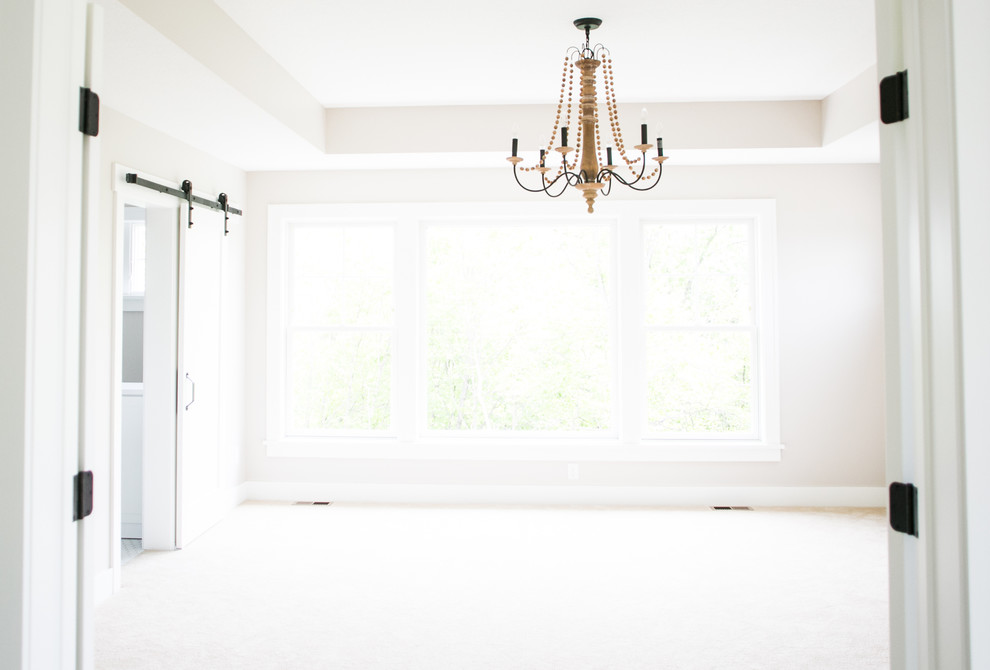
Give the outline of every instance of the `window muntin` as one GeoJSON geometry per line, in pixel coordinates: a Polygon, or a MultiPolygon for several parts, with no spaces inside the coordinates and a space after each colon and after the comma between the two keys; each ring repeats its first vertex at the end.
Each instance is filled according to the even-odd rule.
{"type": "Polygon", "coordinates": [[[424,293],[426,365],[426,431],[446,432],[540,434],[598,434],[613,431],[614,364],[612,252],[612,227],[605,225],[540,223],[429,225],[425,232],[425,278],[424,293]]]}

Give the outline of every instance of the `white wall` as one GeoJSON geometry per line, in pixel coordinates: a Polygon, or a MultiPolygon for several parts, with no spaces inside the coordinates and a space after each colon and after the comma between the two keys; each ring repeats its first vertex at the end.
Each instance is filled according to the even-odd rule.
{"type": "Polygon", "coordinates": [[[0,536],[4,549],[0,554],[0,666],[14,668],[21,666],[23,626],[22,616],[25,570],[24,560],[26,524],[25,502],[27,353],[28,279],[27,259],[30,212],[29,192],[30,174],[27,168],[30,159],[31,109],[23,102],[31,99],[32,85],[31,68],[20,65],[32,62],[33,2],[5,2],[0,13],[0,81],[5,92],[0,99],[0,121],[5,130],[0,136],[0,194],[5,204],[5,223],[0,229],[0,311],[3,315],[0,337],[0,420],[10,448],[4,448],[0,478],[0,536]]]}
{"type": "Polygon", "coordinates": [[[122,369],[122,381],[127,382],[143,382],[143,311],[124,311],[122,326],[123,339],[122,346],[123,352],[122,369]]]}
{"type": "MultiPolygon", "coordinates": [[[[115,162],[171,182],[191,180],[196,191],[209,194],[228,193],[232,206],[244,208],[247,178],[244,172],[104,106],[101,112],[101,172],[99,228],[95,232],[95,252],[90,262],[87,299],[87,365],[92,374],[87,382],[89,440],[103,446],[97,468],[94,522],[102,535],[95,543],[102,551],[96,558],[97,571],[106,572],[112,567],[111,552],[119,550],[110,543],[114,533],[110,516],[113,428],[111,421],[113,341],[111,323],[118,306],[113,305],[114,225],[112,167],[115,162]]],[[[240,377],[243,366],[243,339],[244,225],[240,217],[231,217],[231,232],[225,241],[224,291],[231,299],[225,303],[223,317],[229,337],[225,340],[223,365],[230,372],[224,408],[226,452],[236,454],[225,462],[225,484],[233,486],[243,481],[244,467],[240,457],[244,419],[240,377]]]]}
{"type": "MultiPolygon", "coordinates": [[[[582,464],[580,482],[583,486],[794,487],[884,487],[884,468],[882,286],[878,165],[788,166],[677,168],[674,158],[666,164],[664,183],[650,196],[671,199],[774,198],[777,202],[782,441],[787,445],[781,462],[735,464],[594,462],[582,464]]],[[[247,302],[246,441],[248,481],[356,484],[569,485],[564,462],[373,461],[267,457],[262,443],[265,438],[266,211],[269,204],[339,202],[483,201],[536,199],[517,190],[508,171],[453,171],[252,173],[248,175],[247,302]]],[[[562,197],[559,206],[581,208],[575,197],[562,197]]]]}

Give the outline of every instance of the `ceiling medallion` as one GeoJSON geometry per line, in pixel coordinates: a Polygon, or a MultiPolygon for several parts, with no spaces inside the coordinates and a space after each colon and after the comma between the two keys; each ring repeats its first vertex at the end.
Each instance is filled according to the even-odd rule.
{"type": "Polygon", "coordinates": [[[559,197],[570,185],[581,191],[591,214],[597,194],[608,196],[614,181],[637,191],[650,190],[658,184],[662,174],[662,165],[666,158],[663,154],[662,138],[657,139],[657,155],[651,159],[657,164],[650,172],[646,173],[647,153],[654,145],[647,143],[647,123],[641,123],[641,143],[633,148],[642,155],[633,159],[629,157],[620,131],[618,110],[614,87],[614,74],[610,52],[602,44],[590,47],[590,31],[598,28],[602,22],[599,18],[582,18],[574,21],[574,25],[586,33],[584,47],[571,47],[565,57],[561,89],[552,133],[546,147],[539,150],[539,162],[531,166],[519,167],[524,159],[518,155],[518,138],[512,139],[512,154],[507,160],[513,164],[513,175],[522,188],[530,192],[542,192],[552,197],[559,197]],[[613,146],[606,146],[605,164],[602,168],[602,144],[598,118],[598,103],[596,95],[595,70],[602,64],[605,99],[613,145],[624,168],[613,164],[613,146]],[[581,86],[579,123],[575,147],[569,146],[568,131],[571,119],[575,70],[579,70],[581,86]],[[531,188],[520,182],[519,171],[540,173],[541,188],[531,188]],[[546,166],[547,155],[551,150],[561,154],[560,165],[555,168],[546,166]],[[571,159],[568,154],[577,151],[571,159]],[[553,146],[559,140],[559,146],[553,146]]]}

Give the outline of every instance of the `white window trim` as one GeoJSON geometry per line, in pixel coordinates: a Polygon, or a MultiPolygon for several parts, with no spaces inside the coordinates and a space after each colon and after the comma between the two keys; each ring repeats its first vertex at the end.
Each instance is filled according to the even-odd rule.
{"type": "Polygon", "coordinates": [[[425,351],[420,317],[421,258],[425,224],[445,221],[561,220],[561,203],[451,203],[271,205],[268,212],[267,427],[266,453],[273,457],[392,459],[667,461],[676,462],[748,462],[780,460],[778,356],[776,337],[776,209],[774,200],[711,200],[707,201],[616,201],[600,204],[596,222],[614,221],[614,283],[617,291],[616,346],[618,353],[614,402],[615,437],[570,437],[442,436],[424,431],[425,398],[417,379],[425,351]],[[756,238],[760,323],[758,396],[762,439],[660,439],[646,435],[645,377],[642,365],[645,343],[643,298],[642,221],[705,219],[752,219],[756,238]],[[394,223],[396,240],[395,293],[394,383],[391,433],[372,436],[286,437],[284,430],[285,351],[284,323],[287,287],[284,281],[287,221],[312,221],[394,223]]]}
{"type": "MultiPolygon", "coordinates": [[[[642,247],[642,229],[644,225],[670,223],[716,223],[728,221],[749,224],[752,232],[752,274],[750,278],[751,302],[755,312],[754,326],[718,327],[712,331],[725,332],[730,330],[751,331],[755,333],[754,357],[756,376],[754,392],[754,409],[755,429],[753,433],[736,436],[727,435],[723,438],[682,436],[651,433],[647,427],[646,408],[641,419],[641,439],[645,441],[683,440],[687,442],[735,441],[779,444],[779,372],[776,335],[776,242],[775,203],[771,200],[745,201],[748,210],[742,214],[736,201],[706,201],[703,206],[683,201],[670,201],[663,214],[640,217],[636,223],[640,237],[634,246],[639,247],[637,262],[645,269],[642,247]]],[[[645,360],[645,332],[673,329],[645,324],[645,307],[639,306],[639,322],[644,339],[640,342],[632,342],[631,347],[641,346],[633,360],[645,360]]],[[[640,398],[645,398],[646,379],[640,385],[640,398]]],[[[641,276],[636,286],[643,287],[641,276]]],[[[632,258],[625,258],[628,263],[634,262],[632,258]]]]}

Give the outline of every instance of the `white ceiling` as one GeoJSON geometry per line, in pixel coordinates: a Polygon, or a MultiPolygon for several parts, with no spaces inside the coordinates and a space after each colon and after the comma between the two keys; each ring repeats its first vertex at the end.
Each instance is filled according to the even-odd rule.
{"type": "MultiPolygon", "coordinates": [[[[608,1],[508,0],[485,4],[468,0],[373,1],[293,0],[176,0],[164,6],[157,0],[98,0],[105,8],[104,101],[116,110],[246,170],[339,169],[380,165],[385,156],[332,155],[304,139],[259,96],[222,73],[222,58],[236,62],[246,42],[282,73],[277,75],[311,96],[314,108],[540,104],[555,103],[566,50],[584,40],[571,21],[582,16],[598,16],[605,22],[591,37],[609,47],[614,61],[619,102],[822,100],[876,63],[873,0],[612,0],[608,1]],[[210,35],[206,50],[179,46],[170,37],[182,22],[158,26],[153,11],[173,11],[193,22],[216,11],[199,31],[210,35]],[[211,34],[218,17],[230,25],[211,34]]],[[[688,164],[751,162],[860,162],[877,160],[875,127],[840,146],[785,150],[700,153],[680,157],[688,164]]],[[[384,163],[425,167],[505,167],[504,154],[480,147],[465,147],[463,153],[407,154],[384,163]]],[[[405,128],[390,128],[393,133],[410,132],[405,128]]]]}
{"type": "Polygon", "coordinates": [[[600,42],[609,48],[615,63],[618,95],[637,101],[764,100],[821,99],[876,62],[873,0],[625,0],[561,2],[557,0],[501,0],[494,2],[451,0],[329,2],[323,0],[215,0],[226,13],[326,107],[554,103],[566,48],[584,41],[571,21],[584,15],[602,18],[603,26],[592,33],[592,43],[600,42]]]}

